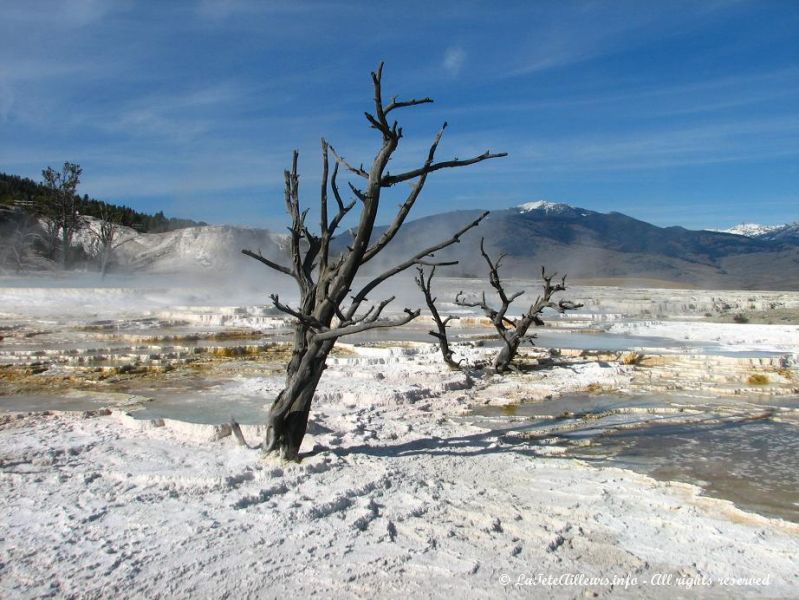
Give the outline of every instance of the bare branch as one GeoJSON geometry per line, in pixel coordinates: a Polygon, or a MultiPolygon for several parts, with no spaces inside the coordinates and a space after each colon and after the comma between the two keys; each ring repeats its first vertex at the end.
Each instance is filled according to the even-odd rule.
{"type": "Polygon", "coordinates": [[[386,116],[393,110],[405,107],[420,105],[420,104],[433,103],[433,99],[427,97],[420,99],[412,99],[405,101],[397,101],[395,96],[386,108],[385,106],[384,113],[386,116]]]}
{"type": "Polygon", "coordinates": [[[367,119],[370,123],[373,129],[374,128],[383,131],[384,127],[383,126],[374,116],[367,112],[363,113],[367,119]]]}
{"type": "Polygon", "coordinates": [[[396,319],[387,319],[370,321],[344,327],[335,328],[319,333],[314,336],[315,342],[336,339],[341,337],[379,328],[397,327],[406,324],[420,315],[420,310],[413,311],[406,308],[405,310],[406,316],[396,319]]]}
{"type": "Polygon", "coordinates": [[[339,210],[337,214],[330,223],[329,227],[329,231],[331,235],[334,233],[340,223],[346,215],[355,205],[356,201],[351,202],[347,205],[344,204],[339,190],[337,185],[338,163],[335,164],[331,180],[331,188],[339,208],[339,210]]]}
{"type": "Polygon", "coordinates": [[[365,203],[368,197],[364,192],[359,189],[350,182],[347,182],[350,189],[356,197],[360,200],[365,203]]]}
{"type": "Polygon", "coordinates": [[[462,290],[456,294],[455,303],[460,306],[473,308],[478,307],[484,310],[492,310],[486,303],[485,295],[483,292],[481,300],[468,301],[462,290]]]}
{"type": "MultiPolygon", "coordinates": [[[[363,259],[363,263],[367,262],[380,252],[395,236],[403,224],[409,212],[422,191],[426,181],[427,172],[419,177],[405,201],[401,206],[397,214],[391,224],[384,232],[378,241],[368,248],[363,259]]],[[[446,121],[437,134],[429,150],[427,160],[426,158],[425,167],[429,167],[433,162],[436,150],[447,126],[446,121]]]]}
{"type": "Polygon", "coordinates": [[[446,168],[453,168],[471,165],[490,159],[503,157],[507,156],[507,153],[493,153],[488,151],[478,156],[468,159],[461,160],[457,159],[436,163],[397,175],[387,175],[382,179],[381,184],[385,187],[389,187],[401,182],[428,174],[432,172],[446,168]]]}
{"type": "Polygon", "coordinates": [[[577,303],[572,301],[564,300],[560,300],[558,303],[557,310],[562,313],[568,310],[574,310],[585,306],[581,303],[577,303]]]}
{"type": "Polygon", "coordinates": [[[371,74],[373,82],[375,111],[376,111],[377,128],[383,133],[384,138],[391,137],[391,131],[387,122],[382,100],[382,79],[383,61],[379,65],[377,70],[371,74]]]}
{"type": "MultiPolygon", "coordinates": [[[[329,166],[328,153],[329,146],[323,137],[321,141],[322,151],[323,165],[320,198],[320,231],[323,237],[327,233],[329,224],[328,221],[328,199],[327,190],[329,166]]],[[[323,255],[323,262],[327,259],[326,255],[323,255]]]]}
{"type": "Polygon", "coordinates": [[[350,171],[355,174],[361,177],[365,178],[369,178],[369,173],[364,170],[363,167],[355,167],[348,162],[342,157],[337,153],[333,146],[328,146],[333,155],[336,161],[341,164],[350,171]]]}
{"type": "Polygon", "coordinates": [[[255,259],[269,267],[275,270],[288,275],[293,276],[293,271],[289,268],[282,265],[276,263],[266,258],[259,253],[255,253],[247,249],[244,249],[240,252],[245,255],[255,259]]]}
{"type": "Polygon", "coordinates": [[[239,445],[253,450],[262,448],[262,444],[252,445],[248,444],[237,421],[231,416],[230,424],[230,428],[233,435],[239,445]]]}
{"type": "Polygon", "coordinates": [[[315,330],[322,330],[327,329],[316,318],[311,315],[307,315],[280,302],[278,294],[271,294],[270,298],[277,309],[295,318],[303,324],[315,330]]]}
{"type": "Polygon", "coordinates": [[[422,266],[428,266],[432,267],[443,266],[453,266],[459,264],[459,260],[447,261],[433,261],[429,260],[419,259],[415,261],[414,260],[414,264],[422,266]]]}

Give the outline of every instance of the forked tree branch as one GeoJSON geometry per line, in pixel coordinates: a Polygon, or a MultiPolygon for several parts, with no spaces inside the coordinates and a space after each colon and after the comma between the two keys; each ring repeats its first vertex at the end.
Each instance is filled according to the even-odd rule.
{"type": "MultiPolygon", "coordinates": [[[[384,232],[378,241],[371,246],[366,252],[364,256],[363,263],[367,262],[379,253],[395,236],[403,224],[407,216],[420,194],[426,182],[427,176],[427,172],[419,177],[418,181],[413,186],[410,193],[403,204],[400,207],[399,211],[390,225],[384,232]]],[[[426,167],[432,165],[436,150],[447,126],[446,121],[437,134],[429,150],[427,159],[425,163],[426,167]]]]}
{"type": "Polygon", "coordinates": [[[364,167],[356,167],[352,165],[348,162],[341,156],[337,153],[333,146],[328,146],[338,164],[343,165],[346,169],[359,176],[368,179],[369,173],[362,168],[364,167]]]}
{"type": "Polygon", "coordinates": [[[398,101],[396,95],[389,104],[389,105],[385,107],[384,112],[385,115],[396,109],[428,103],[434,103],[433,99],[427,97],[420,99],[412,99],[405,101],[398,101]]]}
{"type": "Polygon", "coordinates": [[[278,294],[271,294],[270,298],[277,309],[295,318],[306,326],[318,331],[326,329],[324,325],[311,315],[305,314],[298,310],[294,309],[287,305],[280,302],[278,294]]]}
{"type": "Polygon", "coordinates": [[[496,356],[493,362],[494,368],[499,372],[507,370],[516,354],[519,346],[524,339],[530,326],[535,325],[540,326],[544,324],[540,314],[546,308],[552,308],[562,313],[582,307],[582,304],[566,300],[556,303],[551,300],[553,294],[566,289],[565,280],[567,276],[563,276],[560,283],[552,284],[552,280],[557,274],[547,275],[543,266],[541,273],[544,284],[544,291],[521,317],[515,321],[508,318],[506,313],[511,303],[521,295],[523,290],[510,295],[505,292],[499,274],[499,269],[504,254],[495,261],[485,251],[484,240],[481,240],[480,251],[489,268],[489,281],[499,297],[501,304],[500,309],[494,309],[486,301],[484,292],[480,300],[468,301],[460,291],[455,298],[456,305],[481,308],[491,320],[505,346],[496,356]]]}

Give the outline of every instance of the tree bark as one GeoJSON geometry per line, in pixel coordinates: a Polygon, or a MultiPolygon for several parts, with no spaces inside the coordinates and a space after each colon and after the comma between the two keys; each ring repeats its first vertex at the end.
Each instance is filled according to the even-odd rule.
{"type": "Polygon", "coordinates": [[[524,317],[516,321],[516,326],[511,334],[506,337],[504,345],[494,358],[493,363],[494,370],[498,373],[503,373],[507,371],[515,357],[521,344],[524,340],[530,325],[534,324],[535,320],[524,317]]]}
{"type": "Polygon", "coordinates": [[[334,344],[329,342],[320,344],[314,343],[294,355],[287,370],[285,386],[271,406],[269,413],[264,445],[264,452],[275,452],[285,460],[298,460],[301,443],[306,433],[309,414],[314,394],[326,366],[326,360],[334,344]]]}

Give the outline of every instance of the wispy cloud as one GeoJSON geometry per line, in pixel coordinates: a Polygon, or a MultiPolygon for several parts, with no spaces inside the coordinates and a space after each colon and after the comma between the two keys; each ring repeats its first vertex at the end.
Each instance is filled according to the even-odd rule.
{"type": "Polygon", "coordinates": [[[453,46],[448,48],[445,52],[442,66],[447,71],[450,76],[455,77],[459,75],[464,65],[466,58],[466,52],[461,46],[453,46]]]}
{"type": "Polygon", "coordinates": [[[509,61],[510,68],[505,75],[516,76],[561,67],[591,59],[611,51],[622,44],[625,37],[631,32],[635,32],[646,18],[639,13],[630,12],[627,19],[597,19],[597,8],[588,4],[578,9],[566,9],[555,18],[551,15],[543,15],[540,21],[534,21],[529,32],[529,41],[520,49],[518,57],[509,61]]]}
{"type": "Polygon", "coordinates": [[[517,158],[532,171],[621,171],[686,167],[736,162],[773,160],[799,155],[799,117],[788,117],[685,126],[677,128],[644,130],[633,133],[618,132],[601,135],[575,135],[523,145],[517,149],[517,158]]]}
{"type": "Polygon", "coordinates": [[[44,166],[74,159],[85,167],[84,192],[106,198],[157,204],[179,196],[190,209],[195,196],[225,205],[264,188],[280,195],[280,176],[293,147],[301,150],[305,194],[318,193],[319,137],[324,135],[353,162],[368,161],[379,142],[363,121],[372,93],[369,71],[381,60],[387,61],[385,97],[434,97],[440,104],[395,113],[406,134],[391,171],[418,166],[443,119],[451,123],[436,158],[466,157],[491,150],[510,152],[510,157],[434,178],[428,190],[437,211],[453,208],[464,194],[496,203],[527,200],[531,194],[569,201],[558,193],[597,198],[628,197],[646,181],[667,181],[713,173],[718,179],[707,184],[709,202],[747,178],[769,198],[794,186],[795,175],[785,158],[799,155],[799,73],[796,69],[797,20],[780,3],[698,4],[685,0],[656,4],[637,1],[505,3],[500,9],[478,1],[430,3],[420,12],[393,3],[370,6],[348,0],[185,0],[152,4],[130,0],[28,0],[3,3],[0,27],[0,140],[0,169],[36,177],[44,166]],[[541,181],[561,186],[553,191],[534,188],[541,181]]]}
{"type": "Polygon", "coordinates": [[[107,109],[107,114],[100,118],[96,112],[83,118],[85,126],[102,128],[108,131],[138,137],[144,136],[156,139],[169,139],[178,143],[191,141],[208,132],[216,122],[223,120],[223,116],[239,107],[247,95],[244,89],[232,83],[220,83],[214,85],[177,92],[144,95],[120,107],[112,106],[107,109]]]}
{"type": "Polygon", "coordinates": [[[538,17],[531,20],[527,38],[528,42],[521,47],[516,58],[508,61],[509,68],[504,74],[508,76],[518,76],[573,65],[635,48],[697,26],[701,19],[728,5],[721,4],[711,9],[702,3],[673,2],[661,4],[620,0],[611,3],[601,2],[562,3],[556,5],[544,5],[538,17]]]}

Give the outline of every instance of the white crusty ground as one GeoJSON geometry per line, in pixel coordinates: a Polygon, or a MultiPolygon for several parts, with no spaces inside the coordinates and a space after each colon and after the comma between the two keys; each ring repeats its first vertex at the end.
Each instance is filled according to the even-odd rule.
{"type": "Polygon", "coordinates": [[[613,323],[608,327],[608,332],[614,334],[625,334],[635,336],[653,336],[685,341],[715,343],[722,349],[734,351],[784,352],[799,355],[799,326],[784,324],[751,324],[669,321],[637,321],[613,323]]]}
{"type": "MultiPolygon", "coordinates": [[[[727,502],[701,497],[697,488],[551,456],[550,451],[452,419],[469,405],[537,386],[557,392],[591,383],[619,383],[629,376],[624,366],[587,363],[470,385],[463,374],[443,374],[434,352],[370,349],[351,359],[337,359],[324,375],[305,448],[314,452],[297,465],[262,460],[258,452],[236,446],[231,437],[212,440],[221,429],[169,421],[159,428],[117,412],[107,415],[22,415],[5,420],[0,431],[0,598],[139,598],[414,597],[457,598],[706,597],[794,597],[799,589],[799,526],[742,512],[727,502]],[[638,578],[638,585],[517,586],[518,581],[535,581],[535,575],[638,578]],[[709,578],[714,584],[701,589],[647,584],[660,574],[709,578]],[[720,577],[767,577],[771,584],[764,587],[722,586],[720,577]]],[[[277,389],[279,380],[258,378],[238,381],[225,396],[232,399],[242,391],[277,389]]],[[[254,427],[244,433],[254,440],[254,427]]]]}

